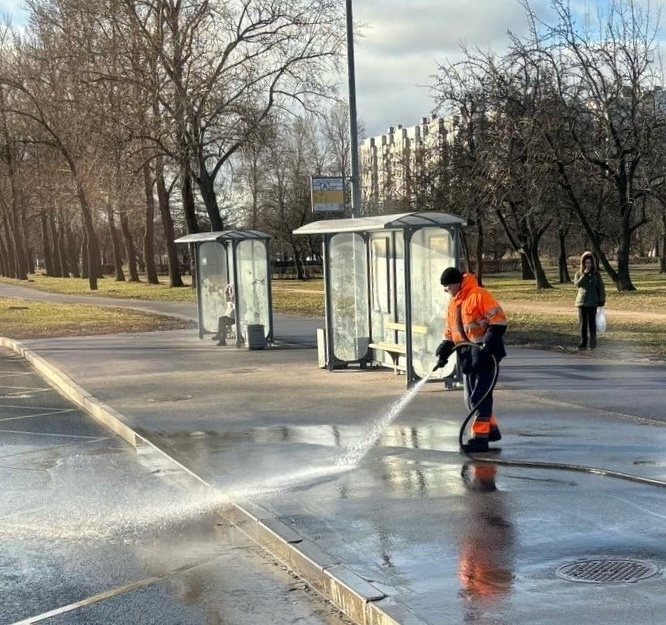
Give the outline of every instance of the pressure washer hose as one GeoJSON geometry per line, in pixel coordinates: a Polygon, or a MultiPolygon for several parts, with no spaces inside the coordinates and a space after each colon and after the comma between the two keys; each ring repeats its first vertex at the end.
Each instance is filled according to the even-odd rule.
{"type": "MultiPolygon", "coordinates": [[[[476,411],[478,405],[494,390],[499,374],[499,365],[494,355],[491,354],[494,367],[494,375],[488,389],[480,399],[471,407],[460,428],[458,438],[459,450],[472,461],[497,465],[574,471],[606,476],[654,486],[666,487],[665,481],[635,475],[608,469],[576,464],[521,460],[512,460],[493,457],[489,458],[482,454],[466,452],[463,445],[463,440],[466,428],[476,411]]],[[[453,353],[463,347],[469,347],[475,349],[484,349],[481,344],[469,342],[456,343],[453,349],[453,353]]]]}

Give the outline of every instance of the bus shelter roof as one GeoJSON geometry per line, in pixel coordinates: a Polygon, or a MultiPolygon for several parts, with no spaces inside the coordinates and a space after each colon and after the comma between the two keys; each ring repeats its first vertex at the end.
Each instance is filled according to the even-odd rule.
{"type": "Polygon", "coordinates": [[[466,225],[466,220],[452,214],[433,212],[413,212],[409,213],[353,218],[317,221],[305,225],[293,231],[294,234],[309,235],[328,234],[348,232],[371,232],[376,231],[430,227],[434,226],[438,227],[456,225],[466,225]]]}
{"type": "Polygon", "coordinates": [[[223,242],[235,240],[266,240],[272,238],[267,234],[256,230],[248,229],[242,229],[240,230],[234,230],[188,234],[175,240],[174,243],[199,243],[215,241],[219,242],[223,242]]]}

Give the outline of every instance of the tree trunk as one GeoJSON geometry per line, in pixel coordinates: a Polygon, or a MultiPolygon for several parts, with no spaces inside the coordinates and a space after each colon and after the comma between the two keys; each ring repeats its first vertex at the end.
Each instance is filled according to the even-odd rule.
{"type": "Polygon", "coordinates": [[[9,217],[10,231],[10,239],[12,248],[15,277],[21,280],[27,280],[27,272],[24,253],[20,235],[18,215],[14,212],[16,209],[16,202],[13,198],[12,207],[9,217]]]}
{"type": "Polygon", "coordinates": [[[191,176],[187,168],[184,164],[181,169],[181,189],[182,205],[188,234],[198,233],[199,230],[196,218],[195,207],[191,176]]]}
{"type": "Polygon", "coordinates": [[[296,245],[293,242],[291,245],[294,261],[296,272],[296,276],[297,280],[305,281],[305,274],[303,262],[299,251],[296,245]]]}
{"type": "Polygon", "coordinates": [[[530,264],[533,269],[535,276],[537,290],[548,289],[552,288],[547,277],[540,259],[537,246],[535,245],[529,247],[528,256],[529,254],[530,264]]]}
{"type": "Polygon", "coordinates": [[[80,254],[81,260],[81,277],[85,279],[89,279],[89,262],[88,241],[87,234],[84,229],[81,245],[81,250],[80,254]]]}
{"type": "Polygon", "coordinates": [[[142,168],[145,195],[146,197],[145,228],[143,240],[143,252],[145,269],[147,282],[150,284],[159,284],[155,263],[154,242],[154,226],[155,204],[152,181],[148,164],[144,164],[142,168]]]}
{"type": "Polygon", "coordinates": [[[483,260],[484,238],[484,232],[482,223],[478,220],[477,225],[477,236],[475,249],[476,263],[476,277],[479,285],[483,286],[483,260]]]}
{"type": "Polygon", "coordinates": [[[133,240],[126,213],[123,211],[120,216],[121,229],[125,246],[128,265],[129,279],[130,282],[140,282],[137,265],[135,246],[133,240]]]}
{"type": "Polygon", "coordinates": [[[7,259],[7,271],[5,275],[11,278],[16,278],[16,260],[14,257],[14,251],[12,242],[12,238],[9,227],[9,223],[5,214],[2,219],[2,230],[4,230],[4,236],[2,238],[5,248],[5,255],[7,259]]]}
{"type": "Polygon", "coordinates": [[[73,278],[81,278],[81,274],[80,270],[78,248],[76,241],[76,237],[71,228],[67,227],[65,230],[65,247],[71,274],[73,278]]]}
{"type": "Polygon", "coordinates": [[[34,274],[36,269],[35,266],[35,260],[34,251],[30,248],[28,247],[26,251],[28,255],[27,258],[27,262],[28,264],[27,269],[29,274],[34,274]]]}
{"type": "MultiPolygon", "coordinates": [[[[22,232],[21,211],[21,207],[22,201],[17,183],[17,179],[13,149],[4,145],[3,152],[3,158],[6,162],[11,196],[9,208],[9,214],[10,238],[14,255],[15,277],[21,280],[27,280],[27,268],[25,246],[26,241],[25,232],[22,232]]],[[[6,128],[6,120],[3,115],[3,130],[6,138],[8,135],[6,128]]]]}
{"type": "Polygon", "coordinates": [[[571,282],[567,259],[566,244],[566,233],[558,230],[559,247],[558,266],[559,283],[567,283],[571,282]]]}
{"type": "MultiPolygon", "coordinates": [[[[630,242],[631,234],[630,228],[623,225],[620,240],[616,257],[617,261],[617,280],[616,284],[618,291],[635,291],[636,289],[632,282],[630,276],[629,263],[631,240],[630,242]]],[[[623,221],[629,220],[627,216],[623,221]]]]}
{"type": "Polygon", "coordinates": [[[460,234],[460,243],[462,250],[462,256],[464,260],[464,268],[466,271],[470,271],[471,265],[471,260],[469,252],[469,246],[467,237],[466,233],[462,232],[460,234]]]}
{"type": "Polygon", "coordinates": [[[98,281],[100,266],[99,249],[99,245],[94,226],[93,215],[88,202],[87,197],[72,163],[70,167],[74,174],[76,185],[77,196],[82,214],[86,233],[87,263],[89,286],[92,291],[98,290],[98,281]]]}
{"type": "Polygon", "coordinates": [[[157,160],[156,173],[156,182],[158,198],[158,203],[167,253],[170,287],[184,287],[178,261],[177,247],[175,243],[175,233],[172,216],[170,212],[169,195],[164,178],[162,161],[161,158],[157,160]]]}
{"type": "Polygon", "coordinates": [[[28,235],[28,229],[26,224],[25,201],[20,201],[21,209],[19,215],[19,225],[23,251],[24,255],[26,273],[30,274],[34,274],[35,267],[34,266],[34,254],[33,254],[29,244],[30,239],[28,235]]]}
{"type": "MultiPolygon", "coordinates": [[[[0,275],[5,276],[9,276],[9,266],[8,255],[6,247],[4,243],[4,237],[0,237],[0,275]]],[[[2,230],[0,227],[0,232],[2,230]]]]}
{"type": "Polygon", "coordinates": [[[51,216],[49,221],[51,232],[51,236],[53,256],[53,269],[52,276],[57,277],[63,277],[64,273],[62,260],[60,255],[61,247],[59,244],[59,233],[57,228],[55,219],[51,216]]]}
{"type": "Polygon", "coordinates": [[[115,280],[118,282],[123,282],[126,280],[122,266],[123,262],[120,238],[115,223],[115,215],[110,198],[107,202],[107,217],[109,230],[111,238],[112,246],[113,259],[115,271],[115,280]]]}
{"type": "Polygon", "coordinates": [[[204,163],[200,161],[199,172],[199,189],[207,211],[211,225],[211,231],[218,232],[224,230],[224,225],[220,213],[214,188],[214,181],[207,171],[204,163]]]}
{"type": "Polygon", "coordinates": [[[531,266],[525,253],[520,253],[521,269],[521,278],[524,280],[534,280],[535,276],[534,272],[531,266]]]}
{"type": "Polygon", "coordinates": [[[40,223],[42,239],[44,267],[47,276],[53,276],[53,259],[48,230],[48,222],[45,214],[42,212],[40,215],[40,223]]]}
{"type": "Polygon", "coordinates": [[[66,230],[64,218],[60,215],[59,221],[57,245],[58,245],[58,252],[62,268],[62,276],[66,278],[70,277],[68,257],[66,242],[66,230]]]}

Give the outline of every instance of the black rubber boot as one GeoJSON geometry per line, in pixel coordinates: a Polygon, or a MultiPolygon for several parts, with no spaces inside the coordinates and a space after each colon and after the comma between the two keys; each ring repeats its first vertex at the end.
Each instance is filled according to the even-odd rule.
{"type": "Polygon", "coordinates": [[[502,436],[499,427],[495,426],[496,427],[491,427],[488,438],[489,442],[496,442],[501,440],[502,436]]]}
{"type": "Polygon", "coordinates": [[[463,445],[463,451],[466,453],[484,453],[489,451],[488,439],[482,438],[473,438],[468,440],[466,444],[463,445]]]}

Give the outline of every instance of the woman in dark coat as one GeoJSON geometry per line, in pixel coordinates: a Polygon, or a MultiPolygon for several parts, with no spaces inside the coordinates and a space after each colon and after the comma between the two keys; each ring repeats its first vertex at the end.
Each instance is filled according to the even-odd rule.
{"type": "Polygon", "coordinates": [[[577,349],[595,349],[597,342],[596,318],[597,308],[605,306],[605,287],[597,266],[593,252],[587,251],[582,254],[580,262],[580,269],[574,276],[574,286],[578,288],[575,304],[579,312],[580,334],[580,342],[577,349]]]}

